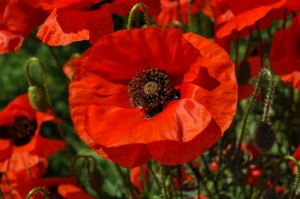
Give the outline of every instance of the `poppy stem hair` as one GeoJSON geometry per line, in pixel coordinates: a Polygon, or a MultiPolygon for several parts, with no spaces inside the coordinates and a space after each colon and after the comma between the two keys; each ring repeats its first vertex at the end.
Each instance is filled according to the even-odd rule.
{"type": "Polygon", "coordinates": [[[143,3],[139,3],[134,6],[133,7],[131,10],[128,18],[127,29],[130,29],[132,25],[132,23],[136,10],[141,7],[143,12],[144,12],[145,19],[147,26],[150,26],[150,21],[149,16],[148,14],[146,5],[143,4],[143,3]]]}
{"type": "Polygon", "coordinates": [[[26,199],[30,199],[32,195],[33,196],[35,195],[33,194],[39,193],[37,192],[44,194],[42,195],[46,198],[44,199],[51,199],[51,198],[48,192],[44,189],[40,187],[36,187],[33,189],[27,194],[26,199]]]}
{"type": "Polygon", "coordinates": [[[264,107],[263,111],[262,122],[268,122],[269,118],[269,114],[268,113],[273,101],[274,95],[274,85],[271,72],[270,71],[268,68],[264,68],[263,67],[262,72],[264,75],[264,77],[268,83],[268,92],[266,96],[264,107]]]}
{"type": "Polygon", "coordinates": [[[284,157],[286,160],[290,160],[296,165],[297,169],[297,175],[293,186],[292,191],[289,197],[289,199],[293,199],[295,196],[295,195],[300,183],[300,174],[299,176],[300,170],[300,165],[298,161],[293,157],[289,155],[287,155],[284,157]]]}

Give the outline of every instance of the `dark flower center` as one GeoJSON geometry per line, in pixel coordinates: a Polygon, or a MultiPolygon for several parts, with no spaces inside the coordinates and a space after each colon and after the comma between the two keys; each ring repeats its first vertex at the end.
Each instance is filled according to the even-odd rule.
{"type": "Polygon", "coordinates": [[[141,107],[145,113],[147,118],[151,118],[157,114],[163,111],[163,105],[169,101],[175,100],[180,98],[180,91],[175,89],[174,88],[168,77],[164,71],[157,69],[151,69],[149,70],[145,70],[138,72],[134,78],[133,78],[129,84],[128,92],[129,92],[131,104],[135,107],[141,107]]]}
{"type": "Polygon", "coordinates": [[[106,4],[113,3],[114,0],[104,0],[100,1],[100,2],[93,5],[89,10],[90,11],[99,9],[102,5],[106,4]]]}
{"type": "Polygon", "coordinates": [[[19,146],[27,144],[31,139],[34,135],[34,133],[37,127],[37,124],[35,120],[34,121],[30,121],[26,116],[20,116],[16,118],[15,119],[13,125],[0,125],[0,139],[10,139],[12,140],[14,145],[19,146]]]}

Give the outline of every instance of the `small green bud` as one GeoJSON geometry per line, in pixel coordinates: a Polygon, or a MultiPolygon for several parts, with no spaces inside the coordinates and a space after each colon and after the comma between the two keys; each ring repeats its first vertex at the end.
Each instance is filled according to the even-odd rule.
{"type": "Polygon", "coordinates": [[[273,127],[270,123],[264,122],[260,122],[257,127],[255,133],[255,143],[258,150],[263,154],[268,152],[272,147],[275,142],[275,133],[273,127]]]}
{"type": "Polygon", "coordinates": [[[28,87],[28,94],[30,103],[35,110],[43,112],[46,112],[48,105],[44,91],[37,86],[33,85],[28,87]]]}

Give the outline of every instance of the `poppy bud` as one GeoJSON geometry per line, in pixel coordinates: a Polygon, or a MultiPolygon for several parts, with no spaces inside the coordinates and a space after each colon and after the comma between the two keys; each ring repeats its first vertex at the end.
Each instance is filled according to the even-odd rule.
{"type": "Polygon", "coordinates": [[[36,110],[43,112],[46,112],[48,105],[44,91],[37,86],[33,85],[28,87],[28,95],[31,106],[36,110]]]}
{"type": "Polygon", "coordinates": [[[263,154],[268,152],[272,147],[275,142],[275,135],[274,130],[272,125],[266,122],[260,122],[257,127],[255,133],[255,142],[256,146],[259,151],[259,152],[263,154]]]}
{"type": "Polygon", "coordinates": [[[94,168],[90,174],[89,175],[89,182],[91,187],[96,191],[100,191],[103,185],[104,181],[104,179],[101,173],[98,168],[94,168]]]}
{"type": "Polygon", "coordinates": [[[244,85],[244,84],[248,83],[248,82],[250,78],[251,71],[250,66],[248,62],[248,61],[245,60],[241,62],[237,70],[236,74],[237,80],[240,85],[244,85]]]}

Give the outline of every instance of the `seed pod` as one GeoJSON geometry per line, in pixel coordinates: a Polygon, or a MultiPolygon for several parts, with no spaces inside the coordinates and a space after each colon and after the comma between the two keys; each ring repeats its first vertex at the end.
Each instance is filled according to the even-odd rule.
{"type": "Polygon", "coordinates": [[[35,110],[43,112],[46,112],[48,105],[44,91],[37,86],[33,85],[28,87],[28,94],[30,103],[35,110]]]}
{"type": "Polygon", "coordinates": [[[98,168],[94,168],[90,174],[89,175],[89,181],[92,188],[96,191],[100,191],[103,185],[104,181],[104,179],[101,173],[98,168]]]}
{"type": "Polygon", "coordinates": [[[263,154],[268,152],[272,147],[275,142],[275,133],[273,127],[270,123],[264,122],[260,122],[257,127],[255,133],[255,142],[256,146],[259,151],[259,152],[263,154]]]}

